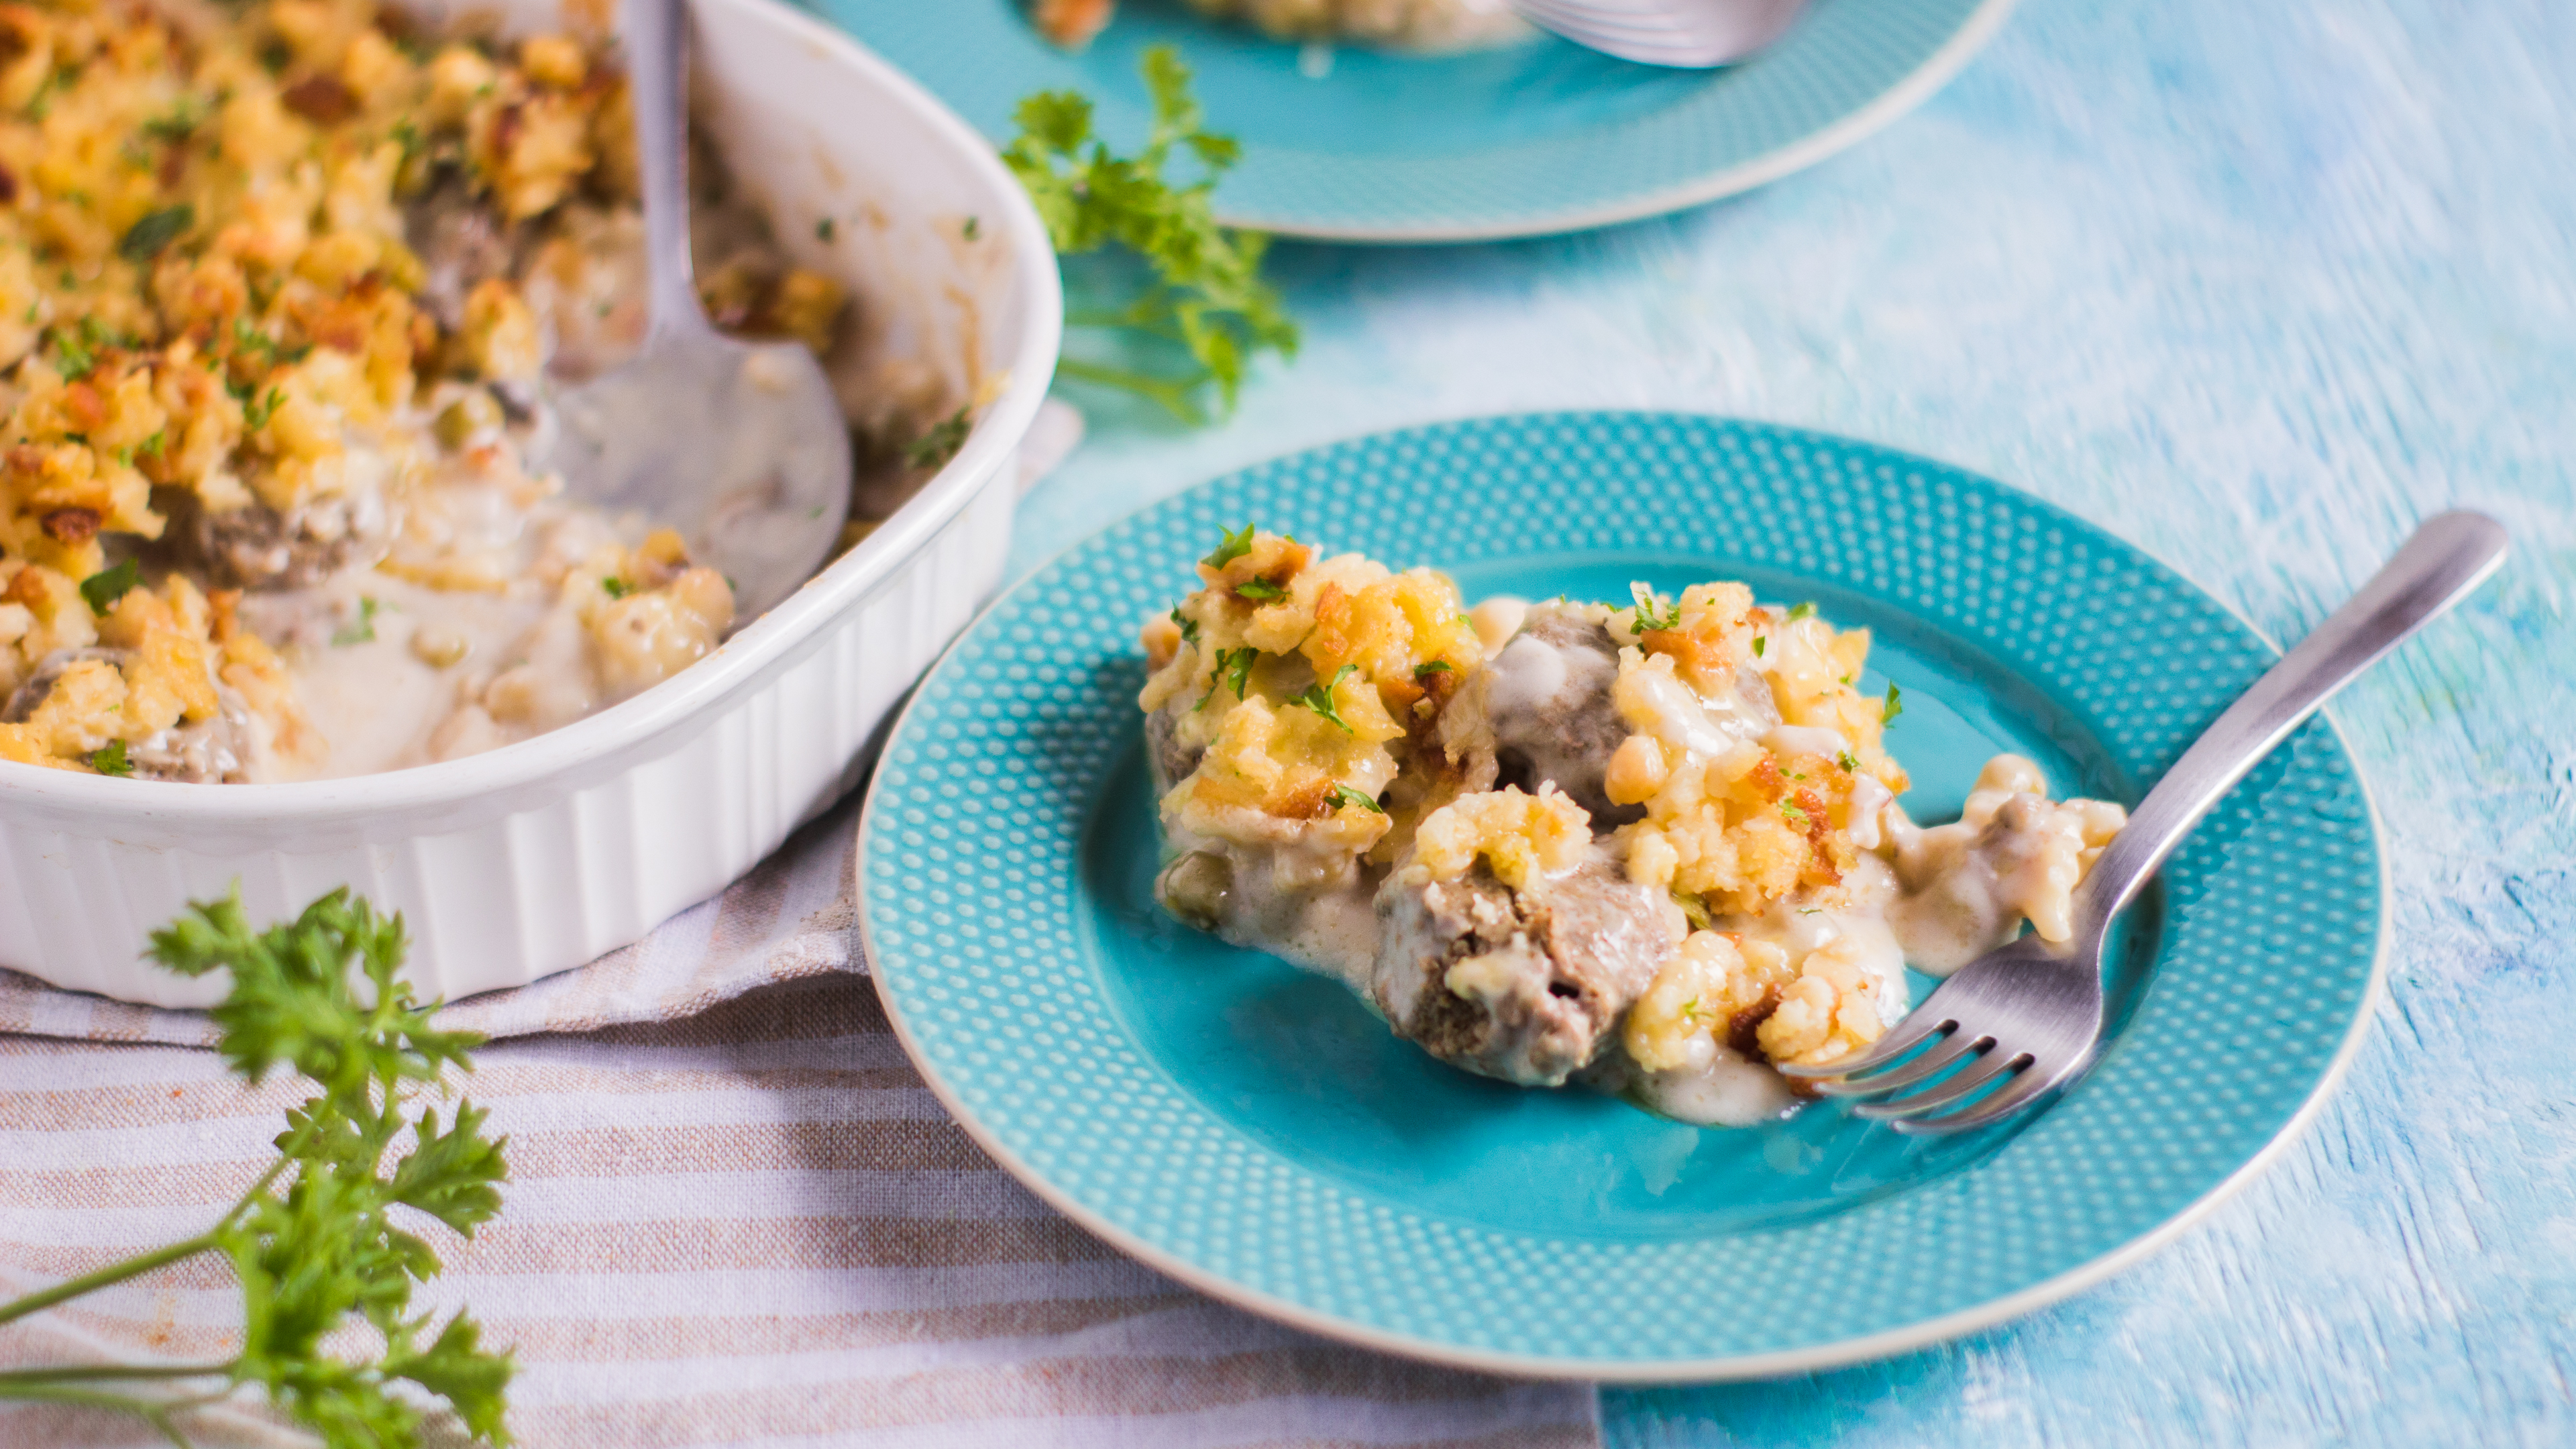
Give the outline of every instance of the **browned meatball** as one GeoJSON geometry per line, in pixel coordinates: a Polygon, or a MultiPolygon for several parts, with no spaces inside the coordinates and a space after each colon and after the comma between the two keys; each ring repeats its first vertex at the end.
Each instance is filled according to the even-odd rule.
{"type": "Polygon", "coordinates": [[[1594,1060],[1675,945],[1661,893],[1632,884],[1597,863],[1516,891],[1483,870],[1453,881],[1407,886],[1400,875],[1389,879],[1376,898],[1381,937],[1372,980],[1372,995],[1395,1031],[1441,1059],[1470,1071],[1523,1085],[1556,1086],[1594,1060]]]}

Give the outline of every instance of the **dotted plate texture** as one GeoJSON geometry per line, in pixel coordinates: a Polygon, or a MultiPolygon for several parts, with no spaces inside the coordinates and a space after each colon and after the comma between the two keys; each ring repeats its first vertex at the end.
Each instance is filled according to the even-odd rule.
{"type": "Polygon", "coordinates": [[[2384,894],[2372,813],[2350,757],[2328,722],[2315,719],[2241,785],[2167,866],[2157,954],[2136,1011],[2079,1088],[1974,1164],[1808,1222],[1664,1238],[1522,1234],[1442,1217],[1343,1183],[1228,1124],[1134,1044],[1083,936],[1081,842],[1114,771],[1139,748],[1137,622],[1169,606],[1220,528],[1244,520],[1401,564],[1664,551],[1744,564],[1878,601],[1989,657],[2082,724],[2128,780],[2152,780],[2276,653],[2222,605],[2140,551],[1999,483],[1872,445],[1790,429],[1693,416],[1585,413],[1471,420],[1356,440],[1258,466],[1156,505],[1083,544],[1024,582],[975,625],[927,680],[891,741],[862,828],[865,931],[880,989],[922,1071],[971,1132],[1035,1190],[1114,1243],[1203,1288],[1299,1325],[1397,1351],[1502,1371],[1630,1379],[1713,1378],[1778,1372],[1886,1353],[2024,1312],[2133,1260],[2249,1174],[2326,1093],[2359,1033],[2376,980],[2384,894]]]}
{"type": "Polygon", "coordinates": [[[1780,40],[1742,63],[1708,71],[1634,66],[1548,36],[1496,51],[1425,57],[1343,46],[1320,74],[1308,49],[1202,19],[1174,0],[1123,0],[1115,23],[1081,54],[1067,54],[1037,36],[1016,0],[801,0],[914,76],[998,143],[1015,135],[1018,103],[1038,89],[1075,89],[1095,99],[1102,133],[1130,147],[1148,131],[1152,105],[1138,72],[1145,49],[1173,44],[1194,69],[1211,130],[1243,142],[1243,158],[1214,194],[1221,220],[1285,234],[1346,240],[1425,241],[1549,234],[1653,215],[1736,193],[1812,164],[1868,135],[1937,91],[2004,22],[2012,0],[1815,0],[1780,40]]]}

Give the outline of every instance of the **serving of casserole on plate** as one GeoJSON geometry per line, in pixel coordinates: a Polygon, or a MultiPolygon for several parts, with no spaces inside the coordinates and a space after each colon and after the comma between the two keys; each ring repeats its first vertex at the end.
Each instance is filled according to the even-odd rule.
{"type": "Polygon", "coordinates": [[[2251,1176],[2310,1118],[2360,1040],[2381,968],[2382,860],[2369,799],[2330,721],[2307,724],[2198,829],[2112,944],[2110,1032],[2098,1066],[2043,1113],[1957,1138],[1906,1137],[1828,1102],[1761,1094],[1585,1090],[1603,1062],[1675,1072],[1841,1050],[1932,988],[1931,976],[1839,970],[1877,927],[1936,970],[1979,935],[2048,920],[2096,837],[2275,653],[2220,603],[2132,547],[1997,482],[1868,444],[1780,427],[1670,414],[1581,413],[1470,420],[1366,438],[1267,463],[1154,505],[1036,572],[963,636],[898,722],[861,825],[862,922],[880,995],[932,1089],[1003,1166],[1089,1229],[1196,1287],[1319,1333],[1485,1371],[1653,1381],[1789,1373],[1896,1351],[2023,1313],[2135,1261],[2251,1176]],[[1537,601],[1479,634],[1470,600],[1537,601]]]}

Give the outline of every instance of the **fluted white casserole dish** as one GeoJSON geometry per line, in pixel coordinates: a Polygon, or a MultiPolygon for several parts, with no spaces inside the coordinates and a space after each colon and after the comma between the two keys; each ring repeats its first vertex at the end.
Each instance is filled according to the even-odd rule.
{"type": "MultiPolygon", "coordinates": [[[[0,963],[66,987],[162,1006],[210,1005],[227,983],[183,980],[142,962],[148,933],[192,901],[238,886],[254,920],[274,919],[343,884],[404,915],[414,942],[409,974],[424,993],[452,998],[524,983],[593,960],[722,889],[853,784],[874,729],[1000,582],[1018,484],[1017,453],[1053,375],[1062,320],[1055,261],[1038,217],[986,142],[936,100],[848,38],[773,0],[692,0],[697,105],[734,177],[766,207],[793,259],[848,283],[859,319],[838,371],[861,383],[982,404],[978,421],[956,457],[866,540],[711,656],[640,696],[559,730],[482,755],[375,776],[296,784],[192,785],[105,778],[0,762],[0,963]]],[[[555,0],[476,4],[518,30],[560,24],[555,0]]]]}

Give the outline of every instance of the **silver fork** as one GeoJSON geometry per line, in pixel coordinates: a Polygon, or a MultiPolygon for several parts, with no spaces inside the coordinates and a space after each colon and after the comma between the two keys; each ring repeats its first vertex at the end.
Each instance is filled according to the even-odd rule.
{"type": "Polygon", "coordinates": [[[1738,60],[1777,39],[1804,6],[1807,0],[1511,0],[1512,7],[1531,22],[1583,46],[1639,63],[1678,68],[1708,68],[1738,60]]]}
{"type": "Polygon", "coordinates": [[[2324,702],[2404,640],[2473,591],[2505,558],[2506,533],[2493,519],[2457,510],[2428,519],[2358,593],[2254,683],[2172,766],[2097,860],[2077,896],[2074,930],[2067,944],[2055,948],[2028,934],[1976,960],[1951,977],[1884,1039],[1856,1059],[1782,1070],[1836,1096],[1874,1098],[1854,1110],[1908,1132],[1947,1133],[1983,1126],[2018,1112],[2077,1077],[2092,1061],[2104,1020],[2103,953],[2108,926],[2205,814],[2248,772],[2324,702]]]}

